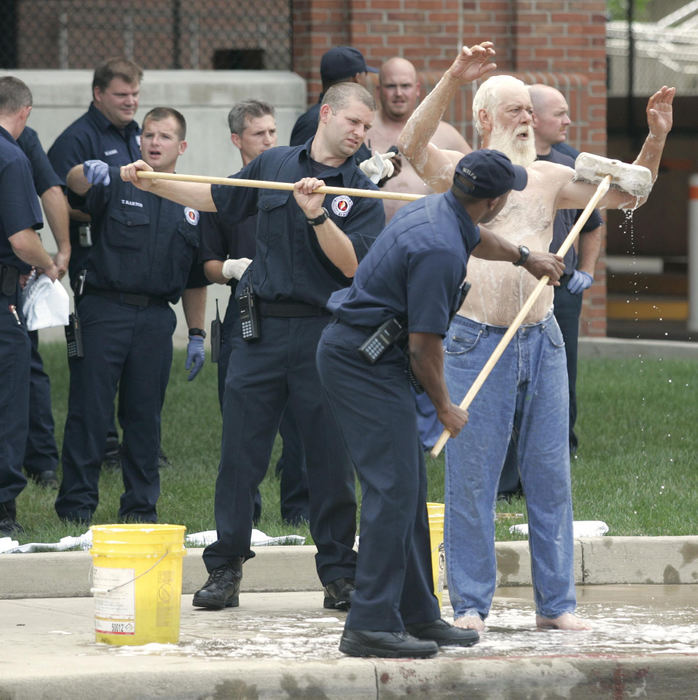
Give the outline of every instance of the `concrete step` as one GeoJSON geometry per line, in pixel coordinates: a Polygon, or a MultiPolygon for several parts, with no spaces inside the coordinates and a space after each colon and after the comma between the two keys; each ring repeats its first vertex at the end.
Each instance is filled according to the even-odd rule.
{"type": "MultiPolygon", "coordinates": [[[[698,582],[698,536],[684,537],[609,537],[579,538],[575,543],[575,579],[577,584],[677,584],[698,582]]],[[[46,553],[10,554],[0,555],[0,599],[83,597],[90,596],[92,558],[89,552],[52,552],[46,553]]],[[[321,586],[316,574],[314,558],[316,551],[315,546],[275,546],[256,548],[256,556],[245,563],[241,591],[248,592],[319,591],[321,586]]],[[[498,584],[504,586],[531,586],[528,541],[497,542],[498,584]]],[[[199,548],[190,548],[183,560],[183,594],[191,594],[201,587],[207,576],[199,548]]]]}

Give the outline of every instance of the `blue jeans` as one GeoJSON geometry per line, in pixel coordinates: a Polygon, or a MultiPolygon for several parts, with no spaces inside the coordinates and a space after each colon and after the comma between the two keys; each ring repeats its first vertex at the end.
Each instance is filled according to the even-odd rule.
{"type": "MultiPolygon", "coordinates": [[[[528,509],[530,551],[536,612],[547,617],[555,617],[575,609],[572,514],[568,438],[568,391],[564,342],[558,325],[552,314],[539,323],[520,328],[505,350],[469,407],[469,421],[457,438],[449,440],[446,447],[445,542],[449,594],[456,618],[469,614],[477,614],[483,619],[488,615],[496,585],[496,561],[494,543],[494,515],[498,482],[512,433],[517,433],[518,464],[528,509]]],[[[450,326],[445,346],[445,373],[449,391],[454,402],[461,400],[507,330],[474,322],[457,315],[450,326]]]]}

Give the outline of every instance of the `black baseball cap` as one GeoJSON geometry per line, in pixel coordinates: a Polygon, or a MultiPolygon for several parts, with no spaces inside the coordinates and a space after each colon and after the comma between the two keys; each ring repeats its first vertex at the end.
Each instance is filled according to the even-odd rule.
{"type": "Polygon", "coordinates": [[[322,82],[325,84],[331,84],[353,76],[358,73],[368,72],[379,73],[378,69],[366,65],[365,60],[361,52],[354,48],[349,46],[339,46],[331,49],[322,56],[320,69],[322,82]]]}
{"type": "Polygon", "coordinates": [[[462,158],[457,165],[454,173],[453,182],[454,186],[472,197],[485,199],[497,197],[511,190],[523,190],[526,186],[528,177],[525,168],[513,164],[505,154],[496,150],[482,149],[473,151],[462,158]]]}

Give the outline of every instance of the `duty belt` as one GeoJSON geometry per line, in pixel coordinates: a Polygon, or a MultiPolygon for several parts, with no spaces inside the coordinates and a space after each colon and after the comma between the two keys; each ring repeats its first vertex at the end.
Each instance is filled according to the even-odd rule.
{"type": "Polygon", "coordinates": [[[301,302],[287,300],[273,302],[269,302],[258,299],[257,305],[260,315],[272,317],[314,317],[328,315],[329,313],[325,308],[312,305],[301,302]]]}
{"type": "Polygon", "coordinates": [[[19,279],[19,271],[16,267],[5,265],[0,265],[0,293],[6,296],[14,296],[17,292],[17,286],[19,279]]]}
{"type": "Polygon", "coordinates": [[[162,298],[144,294],[138,294],[99,289],[100,288],[86,287],[84,295],[94,295],[109,299],[121,303],[136,306],[143,308],[151,306],[168,306],[168,301],[162,298]]]}

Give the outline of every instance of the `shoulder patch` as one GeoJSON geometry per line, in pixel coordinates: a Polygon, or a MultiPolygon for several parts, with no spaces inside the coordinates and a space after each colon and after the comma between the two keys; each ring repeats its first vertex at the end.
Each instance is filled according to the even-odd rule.
{"type": "Polygon", "coordinates": [[[334,214],[341,217],[346,217],[353,206],[353,200],[346,195],[339,195],[332,200],[331,207],[334,214]]]}
{"type": "Polygon", "coordinates": [[[194,226],[198,224],[200,216],[198,210],[193,209],[189,207],[185,207],[184,212],[185,218],[188,223],[194,226]]]}

